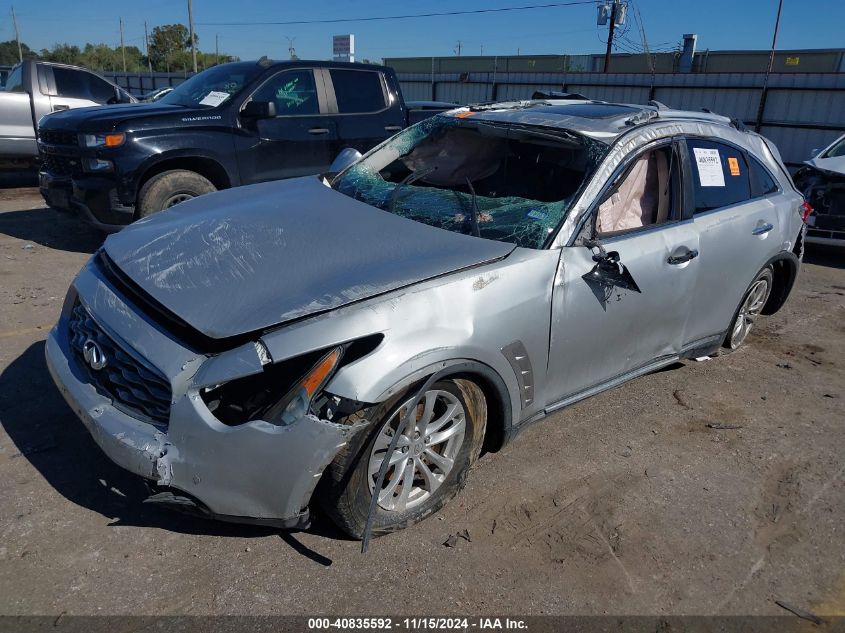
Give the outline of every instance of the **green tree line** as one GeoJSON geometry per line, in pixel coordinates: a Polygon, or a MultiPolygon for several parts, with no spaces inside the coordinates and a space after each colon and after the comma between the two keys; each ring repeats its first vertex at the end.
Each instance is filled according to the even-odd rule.
{"type": "MultiPolygon", "coordinates": [[[[154,27],[150,33],[148,47],[148,56],[137,46],[114,47],[101,43],[97,44],[87,43],[83,47],[66,43],[55,43],[52,48],[36,51],[21,42],[21,51],[24,59],[37,59],[81,66],[98,71],[123,71],[124,59],[127,72],[147,72],[151,66],[154,72],[189,72],[193,70],[189,30],[179,23],[154,27]]],[[[195,33],[194,40],[197,50],[197,67],[200,71],[217,64],[240,59],[224,53],[205,52],[199,51],[199,39],[195,33]]],[[[18,44],[13,41],[0,42],[0,65],[15,65],[18,61],[18,44]]]]}

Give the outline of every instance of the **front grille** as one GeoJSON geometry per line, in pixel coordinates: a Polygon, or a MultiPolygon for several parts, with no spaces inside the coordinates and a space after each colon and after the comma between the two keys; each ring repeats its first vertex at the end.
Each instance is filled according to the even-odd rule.
{"type": "Polygon", "coordinates": [[[82,304],[77,302],[73,309],[69,323],[70,345],[79,363],[87,372],[92,383],[98,391],[111,399],[115,407],[134,417],[161,426],[168,425],[171,399],[170,383],[156,370],[119,345],[100,328],[82,304]],[[93,341],[98,345],[106,360],[105,366],[98,370],[92,369],[84,357],[84,346],[87,341],[93,341]]]}
{"type": "Polygon", "coordinates": [[[42,154],[42,166],[49,174],[60,176],[72,176],[81,173],[80,164],[79,159],[65,156],[46,154],[42,154]]]}
{"type": "Polygon", "coordinates": [[[39,138],[44,143],[54,145],[72,145],[76,146],[78,143],[76,133],[59,130],[41,129],[39,131],[39,138]]]}

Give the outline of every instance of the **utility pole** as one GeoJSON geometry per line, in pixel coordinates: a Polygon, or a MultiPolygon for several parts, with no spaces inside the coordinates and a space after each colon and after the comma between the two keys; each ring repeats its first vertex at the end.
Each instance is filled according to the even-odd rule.
{"type": "Polygon", "coordinates": [[[758,134],[761,130],[767,97],[769,77],[772,72],[780,21],[782,8],[783,4],[783,0],[779,0],[779,2],[771,48],[768,61],[767,68],[764,78],[755,126],[755,130],[758,134]]]}
{"type": "Polygon", "coordinates": [[[613,0],[610,16],[609,33],[604,63],[604,73],[609,72],[614,33],[618,7],[618,0],[613,0]]]}
{"type": "Polygon", "coordinates": [[[22,51],[20,39],[16,17],[15,11],[13,5],[11,8],[11,13],[13,21],[15,36],[17,44],[19,56],[19,61],[22,62],[23,60],[22,55],[22,51]]]}
{"type": "Polygon", "coordinates": [[[123,72],[125,73],[127,72],[126,63],[125,49],[124,42],[124,33],[122,17],[119,18],[120,34],[120,41],[122,56],[123,72]]]}
{"type": "Polygon", "coordinates": [[[197,59],[195,42],[194,27],[192,9],[192,0],[188,0],[188,8],[189,28],[192,56],[193,72],[197,74],[197,59]]]}
{"type": "Polygon", "coordinates": [[[152,68],[151,61],[149,53],[149,39],[148,32],[147,21],[144,21],[145,39],[145,54],[148,60],[148,69],[151,75],[152,73],[152,68]]]}
{"type": "Polygon", "coordinates": [[[461,54],[462,47],[462,43],[459,39],[457,42],[457,44],[455,49],[457,56],[460,56],[461,54]]]}
{"type": "Polygon", "coordinates": [[[219,64],[219,38],[218,34],[215,34],[215,64],[219,64]]]}

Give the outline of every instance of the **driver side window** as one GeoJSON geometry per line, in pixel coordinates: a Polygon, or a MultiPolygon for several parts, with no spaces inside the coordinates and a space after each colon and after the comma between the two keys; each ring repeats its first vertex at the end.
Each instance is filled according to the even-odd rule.
{"type": "Polygon", "coordinates": [[[661,224],[680,218],[680,200],[678,168],[679,162],[672,145],[669,144],[647,150],[634,159],[608,194],[604,197],[597,210],[595,228],[597,236],[613,235],[661,224]]]}
{"type": "Polygon", "coordinates": [[[270,79],[253,94],[252,100],[258,102],[274,102],[277,116],[308,115],[319,115],[319,107],[313,70],[307,69],[279,72],[270,79]]]}

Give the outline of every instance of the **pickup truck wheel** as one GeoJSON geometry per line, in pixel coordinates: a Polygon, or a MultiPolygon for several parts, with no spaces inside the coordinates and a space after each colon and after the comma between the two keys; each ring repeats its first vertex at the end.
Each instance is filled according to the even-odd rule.
{"type": "Polygon", "coordinates": [[[362,539],[379,471],[395,432],[400,434],[381,488],[372,523],[372,536],[383,535],[411,525],[438,511],[463,488],[468,472],[478,457],[483,442],[487,413],[483,392],[476,384],[464,379],[446,379],[431,386],[421,400],[408,428],[399,428],[415,392],[406,392],[403,397],[373,407],[362,415],[373,423],[354,436],[325,471],[318,494],[319,503],[339,527],[355,538],[362,539]]]}
{"type": "Polygon", "coordinates": [[[206,178],[195,172],[184,170],[169,170],[156,175],[149,179],[140,190],[137,211],[138,218],[145,217],[157,212],[171,207],[183,201],[215,191],[216,187],[206,178]]]}

